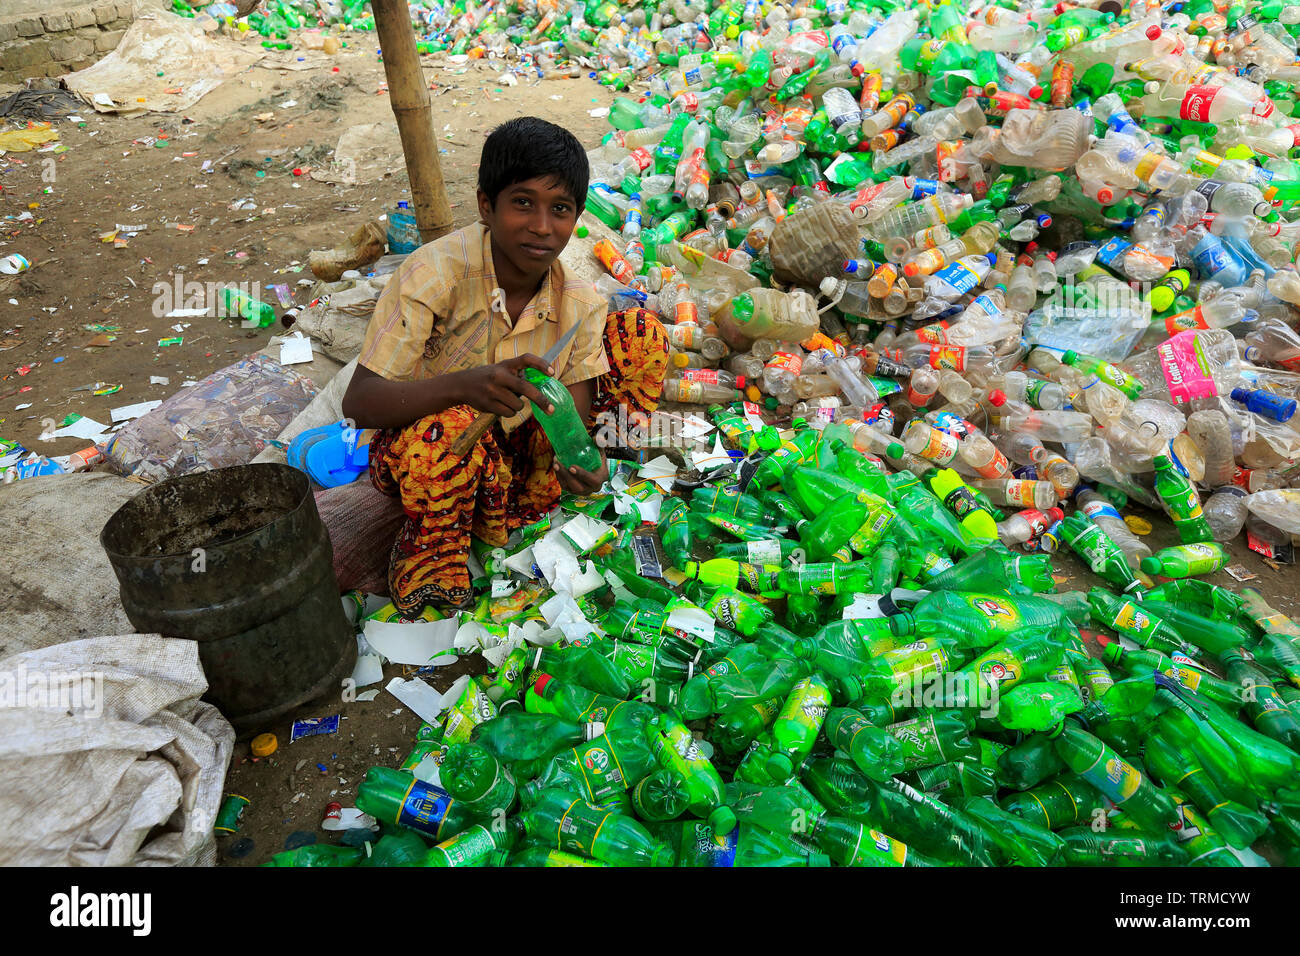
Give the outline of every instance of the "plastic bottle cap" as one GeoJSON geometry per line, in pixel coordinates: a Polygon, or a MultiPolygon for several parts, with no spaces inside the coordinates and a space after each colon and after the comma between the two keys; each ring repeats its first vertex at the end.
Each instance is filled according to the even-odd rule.
{"type": "Polygon", "coordinates": [[[719,806],[708,816],[708,822],[715,836],[728,834],[736,827],[737,819],[733,811],[729,807],[719,806]]]}
{"type": "Polygon", "coordinates": [[[893,442],[887,447],[886,452],[887,457],[900,460],[905,453],[905,448],[901,443],[893,442]]]}
{"type": "Polygon", "coordinates": [[[827,298],[835,299],[839,289],[839,280],[827,275],[820,282],[819,287],[821,294],[827,298]]]}
{"type": "Polygon", "coordinates": [[[271,733],[263,733],[253,738],[250,744],[250,749],[253,755],[257,757],[265,757],[274,753],[278,748],[278,740],[275,734],[271,733]]]}
{"type": "Polygon", "coordinates": [[[740,389],[744,389],[746,387],[747,381],[746,377],[742,375],[736,375],[736,388],[740,389]]]}
{"type": "Polygon", "coordinates": [[[1151,25],[1146,31],[1147,38],[1152,41],[1159,39],[1162,34],[1162,28],[1158,25],[1151,25]]]}
{"type": "Polygon", "coordinates": [[[1166,286],[1155,286],[1151,291],[1148,300],[1154,312],[1164,312],[1172,306],[1176,295],[1172,288],[1166,286]]]}
{"type": "Polygon", "coordinates": [[[909,278],[914,277],[918,274],[919,268],[916,263],[912,262],[904,264],[904,274],[909,278]]]}
{"type": "Polygon", "coordinates": [[[1153,530],[1153,526],[1145,519],[1136,515],[1126,515],[1123,520],[1130,530],[1135,534],[1141,536],[1149,535],[1153,530]]]}
{"type": "Polygon", "coordinates": [[[1007,397],[1003,391],[998,389],[995,389],[988,394],[988,399],[994,406],[1001,407],[1006,403],[1007,397]]]}
{"type": "Polygon", "coordinates": [[[1041,97],[1044,91],[1043,87],[1040,85],[1034,85],[1029,89],[1028,94],[1029,98],[1035,100],[1041,97]]]}
{"type": "Polygon", "coordinates": [[[789,757],[784,754],[773,754],[767,759],[765,767],[770,775],[782,782],[788,779],[793,774],[793,764],[789,757]]]}
{"type": "Polygon", "coordinates": [[[1147,556],[1142,559],[1140,563],[1141,570],[1148,574],[1153,575],[1159,573],[1162,569],[1161,560],[1153,556],[1147,556]]]}

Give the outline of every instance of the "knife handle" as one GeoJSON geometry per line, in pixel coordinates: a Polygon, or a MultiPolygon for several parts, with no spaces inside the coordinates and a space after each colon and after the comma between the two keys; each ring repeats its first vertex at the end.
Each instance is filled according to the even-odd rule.
{"type": "Polygon", "coordinates": [[[462,457],[469,452],[483,435],[498,419],[497,414],[480,412],[472,422],[460,435],[452,446],[450,453],[456,457],[462,457]]]}

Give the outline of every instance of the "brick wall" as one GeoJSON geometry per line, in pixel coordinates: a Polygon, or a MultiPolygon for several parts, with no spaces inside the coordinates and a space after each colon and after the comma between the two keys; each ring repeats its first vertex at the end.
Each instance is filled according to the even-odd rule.
{"type": "Polygon", "coordinates": [[[115,48],[132,22],[135,4],[131,0],[100,0],[54,11],[0,18],[0,83],[19,83],[30,77],[57,76],[82,69],[94,63],[115,48]]]}

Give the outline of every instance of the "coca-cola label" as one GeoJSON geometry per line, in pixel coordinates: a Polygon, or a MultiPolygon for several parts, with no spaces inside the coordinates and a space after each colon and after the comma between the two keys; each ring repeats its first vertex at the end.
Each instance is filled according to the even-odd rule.
{"type": "Polygon", "coordinates": [[[1207,122],[1213,100],[1222,88],[1198,85],[1188,87],[1179,108],[1179,115],[1181,119],[1199,122],[1207,122]]]}

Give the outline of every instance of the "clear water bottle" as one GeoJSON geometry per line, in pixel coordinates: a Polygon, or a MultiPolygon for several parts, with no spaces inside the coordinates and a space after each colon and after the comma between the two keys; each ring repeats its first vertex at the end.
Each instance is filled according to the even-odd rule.
{"type": "Polygon", "coordinates": [[[1204,504],[1203,513],[1212,531],[1214,540],[1221,543],[1235,539],[1240,533],[1249,515],[1245,500],[1247,492],[1243,489],[1230,484],[1217,489],[1204,504]]]}
{"type": "Polygon", "coordinates": [[[389,213],[387,231],[388,250],[390,254],[408,254],[415,251],[422,243],[415,217],[407,201],[399,201],[397,209],[389,213]]]}

